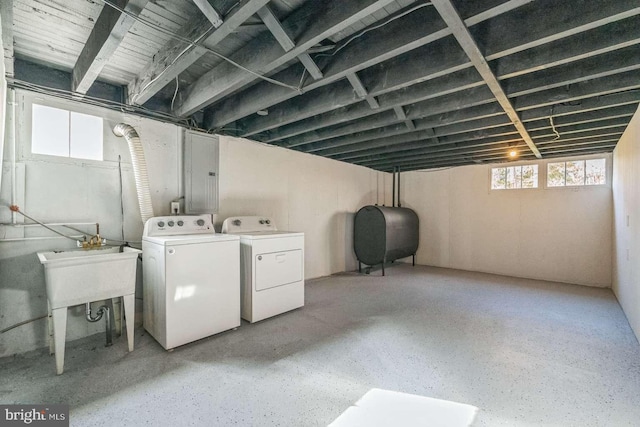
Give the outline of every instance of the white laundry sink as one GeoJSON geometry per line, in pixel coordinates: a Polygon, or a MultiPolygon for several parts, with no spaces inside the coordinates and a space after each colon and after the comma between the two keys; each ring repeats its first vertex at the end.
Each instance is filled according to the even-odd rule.
{"type": "Polygon", "coordinates": [[[138,254],[143,251],[125,246],[121,253],[118,247],[100,249],[57,251],[37,253],[39,260],[44,265],[47,297],[53,320],[54,348],[56,359],[57,373],[62,374],[64,366],[64,347],[66,331],[67,307],[112,298],[123,297],[129,351],[133,350],[134,301],[137,261],[138,254]]]}
{"type": "Polygon", "coordinates": [[[135,293],[136,259],[141,250],[125,247],[121,253],[118,247],[110,247],[101,249],[57,251],[37,253],[39,260],[45,267],[45,274],[47,298],[52,309],[70,306],[117,297],[135,293]]]}

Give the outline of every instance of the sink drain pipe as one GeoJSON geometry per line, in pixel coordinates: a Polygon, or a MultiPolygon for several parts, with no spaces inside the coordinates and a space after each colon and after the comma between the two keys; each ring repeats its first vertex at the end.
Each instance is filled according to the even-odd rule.
{"type": "Polygon", "coordinates": [[[106,342],[105,347],[112,346],[112,336],[111,319],[109,307],[105,305],[100,306],[96,312],[95,318],[92,314],[92,309],[90,301],[89,303],[86,303],[86,317],[87,321],[94,323],[102,319],[103,315],[107,316],[105,317],[106,326],[106,342]]]}

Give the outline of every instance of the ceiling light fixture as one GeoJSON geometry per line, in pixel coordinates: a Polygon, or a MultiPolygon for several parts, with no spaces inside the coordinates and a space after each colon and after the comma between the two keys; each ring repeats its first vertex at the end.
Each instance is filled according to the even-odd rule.
{"type": "Polygon", "coordinates": [[[258,110],[257,113],[258,115],[263,116],[267,116],[269,113],[267,109],[262,109],[264,110],[258,110]]]}
{"type": "Polygon", "coordinates": [[[509,156],[512,158],[513,158],[517,157],[518,153],[517,150],[513,149],[512,148],[509,152],[509,156]]]}

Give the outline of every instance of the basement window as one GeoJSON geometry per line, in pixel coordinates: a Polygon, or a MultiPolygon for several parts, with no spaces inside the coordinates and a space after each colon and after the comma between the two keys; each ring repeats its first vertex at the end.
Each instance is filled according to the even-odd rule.
{"type": "Polygon", "coordinates": [[[601,159],[579,160],[572,161],[547,163],[547,187],[562,187],[581,186],[602,185],[606,184],[606,159],[601,159]]]}
{"type": "Polygon", "coordinates": [[[522,165],[520,166],[516,166],[492,168],[491,173],[491,190],[517,189],[538,188],[538,165],[522,165]]]}
{"type": "Polygon", "coordinates": [[[70,111],[37,104],[32,105],[32,137],[31,150],[33,154],[38,154],[71,158],[103,161],[103,119],[99,117],[70,111]]]}

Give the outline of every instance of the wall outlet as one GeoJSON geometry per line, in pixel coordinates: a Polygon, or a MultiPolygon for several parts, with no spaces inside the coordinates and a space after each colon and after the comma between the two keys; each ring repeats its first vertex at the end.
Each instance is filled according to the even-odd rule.
{"type": "Polygon", "coordinates": [[[177,215],[180,214],[180,203],[178,202],[171,202],[170,205],[171,214],[173,215],[177,215]]]}

